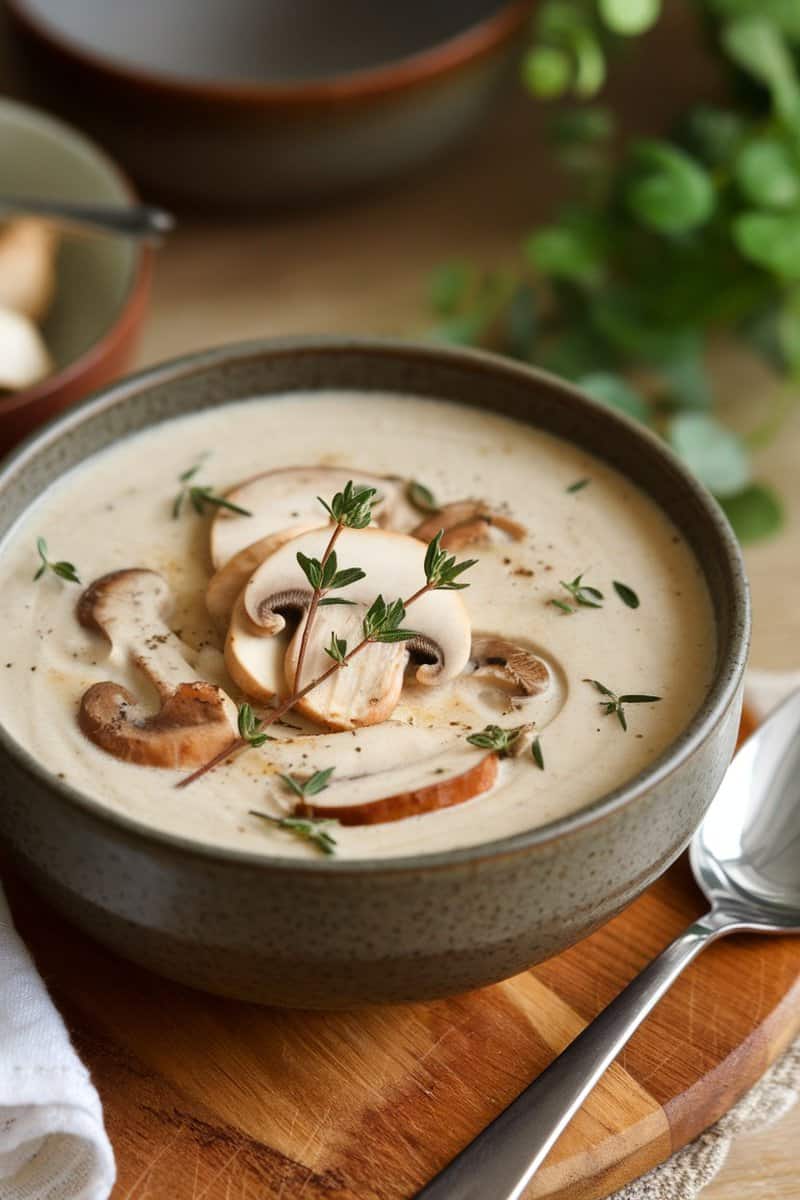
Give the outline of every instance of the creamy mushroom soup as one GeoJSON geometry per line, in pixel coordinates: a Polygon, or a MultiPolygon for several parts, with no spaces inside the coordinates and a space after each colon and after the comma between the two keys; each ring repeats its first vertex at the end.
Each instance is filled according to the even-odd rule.
{"type": "Polygon", "coordinates": [[[707,694],[715,661],[715,633],[710,602],[698,563],[665,514],[623,476],[568,443],[502,417],[442,402],[388,395],[320,392],[245,402],[170,421],[90,458],[47,490],[7,537],[0,555],[0,704],[4,725],[44,766],[107,807],[147,826],[207,844],[283,856],[386,857],[472,845],[528,830],[584,807],[642,771],[680,734],[707,694]]]}

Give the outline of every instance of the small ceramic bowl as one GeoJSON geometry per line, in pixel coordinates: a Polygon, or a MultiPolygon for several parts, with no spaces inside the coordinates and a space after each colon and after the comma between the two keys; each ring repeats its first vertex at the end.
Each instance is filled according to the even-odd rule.
{"type": "MultiPolygon", "coordinates": [[[[5,451],[49,417],[116,377],[128,362],[146,308],[152,268],[152,252],[127,238],[63,235],[58,254],[56,296],[42,330],[57,370],[33,387],[0,398],[0,453],[5,451]]],[[[113,163],[83,135],[58,120],[25,105],[0,98],[0,176],[4,193],[40,198],[128,205],[136,198],[131,187],[113,163]]]]}
{"type": "Polygon", "coordinates": [[[533,2],[529,0],[410,0],[396,6],[360,0],[206,0],[199,8],[195,0],[137,0],[137,4],[108,4],[106,0],[9,0],[34,92],[96,134],[150,189],[169,198],[186,198],[206,204],[255,204],[313,198],[373,183],[421,164],[460,138],[485,110],[510,65],[533,2]]]}
{"type": "Polygon", "coordinates": [[[722,779],[736,741],[749,630],[749,602],[740,554],[730,527],[712,498],[655,436],[546,374],[489,355],[406,344],[332,340],[247,345],[191,356],[123,381],[47,428],[0,468],[0,537],[54,478],[120,437],[181,414],[292,390],[339,388],[431,396],[497,411],[560,436],[600,456],[634,481],[669,514],[698,556],[712,597],[718,633],[718,660],[710,692],[679,738],[640,775],[580,811],[541,828],[478,846],[390,860],[287,859],[206,847],[113,812],[51,775],[0,727],[0,831],[21,867],[53,903],[104,944],[168,977],[215,992],[270,1004],[321,1008],[420,999],[470,989],[511,975],[563,949],[614,915],[654,880],[685,847],[722,779]]]}

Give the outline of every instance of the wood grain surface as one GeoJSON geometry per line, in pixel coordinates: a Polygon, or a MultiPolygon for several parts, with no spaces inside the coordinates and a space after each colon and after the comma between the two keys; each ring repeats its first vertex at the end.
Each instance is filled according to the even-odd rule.
{"type": "MultiPolygon", "coordinates": [[[[619,918],[568,954],[493,989],[434,1004],[335,1016],[272,1013],[192,993],[119,961],[66,926],[18,883],[9,889],[12,908],[99,1087],[121,1173],[114,1200],[393,1200],[412,1191],[521,1089],[546,1062],[701,906],[683,862],[619,918]]],[[[245,338],[308,332],[414,333],[424,324],[424,279],[442,258],[466,254],[489,266],[512,261],[524,232],[549,215],[558,189],[541,137],[541,118],[532,104],[512,99],[473,142],[431,169],[382,192],[326,208],[213,219],[186,213],[160,257],[153,308],[140,353],[141,366],[201,347],[245,338]]],[[[582,1198],[608,1193],[714,1119],[781,1048],[800,1020],[798,943],[740,938],[709,949],[657,1009],[557,1146],[528,1195],[582,1198]]],[[[746,551],[755,607],[754,663],[763,667],[800,667],[800,407],[794,408],[779,439],[757,457],[757,471],[781,487],[790,517],[779,538],[746,551]]],[[[690,97],[711,97],[716,89],[697,44],[672,6],[645,53],[618,64],[615,93],[631,126],[660,130],[690,97]]],[[[739,1141],[703,1200],[800,1200],[800,1108],[770,1131],[739,1141]]],[[[772,384],[757,366],[726,346],[718,351],[717,374],[729,413],[742,430],[753,428],[772,384]]]]}
{"type": "MultiPolygon", "coordinates": [[[[116,1200],[296,1200],[405,1200],[495,1116],[703,906],[683,860],[622,915],[577,947],[506,983],[448,1000],[339,1014],[281,1012],[209,997],[161,980],[109,954],[56,918],[19,883],[10,890],[14,916],[100,1090],[119,1167],[116,1200]]],[[[525,1196],[557,1200],[594,1200],[667,1157],[723,1113],[800,1031],[800,943],[799,939],[733,938],[708,949],[668,994],[597,1087],[542,1167],[525,1196]]]]}

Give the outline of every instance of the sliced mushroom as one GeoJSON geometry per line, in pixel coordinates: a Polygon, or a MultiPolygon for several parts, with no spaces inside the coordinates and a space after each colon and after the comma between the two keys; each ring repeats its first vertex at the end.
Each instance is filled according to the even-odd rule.
{"type": "Polygon", "coordinates": [[[219,509],[212,524],[210,546],[212,562],[217,571],[240,551],[267,536],[282,531],[300,532],[324,524],[326,515],[318,497],[329,501],[335,493],[341,491],[349,480],[377,489],[379,499],[373,510],[375,521],[381,525],[388,523],[393,509],[404,503],[404,484],[402,480],[379,476],[353,468],[315,467],[289,467],[263,473],[241,483],[227,493],[225,497],[253,515],[245,517],[224,509],[219,509]]]}
{"type": "Polygon", "coordinates": [[[427,543],[440,531],[444,530],[441,545],[450,550],[456,550],[469,545],[486,544],[490,539],[490,531],[496,527],[514,541],[522,540],[526,534],[525,527],[501,513],[493,511],[480,500],[463,500],[450,503],[428,516],[412,530],[414,536],[427,543]]]}
{"type": "Polygon", "coordinates": [[[507,639],[492,634],[473,634],[469,665],[475,677],[489,680],[496,686],[517,695],[532,696],[542,693],[550,686],[551,678],[550,670],[544,660],[532,651],[507,639]]]}
{"type": "Polygon", "coordinates": [[[41,322],[50,307],[55,287],[55,255],[59,235],[54,228],[39,220],[28,218],[20,218],[0,227],[0,306],[12,309],[35,323],[41,322]]]}
{"type": "Polygon", "coordinates": [[[227,633],[224,650],[225,665],[232,679],[247,697],[265,704],[274,696],[288,694],[284,669],[284,660],[289,642],[289,635],[271,635],[251,621],[244,609],[243,601],[240,596],[236,601],[227,633]]]}
{"type": "Polygon", "coordinates": [[[247,581],[261,563],[285,543],[309,529],[319,527],[322,522],[316,521],[307,525],[299,525],[266,536],[240,550],[214,574],[208,584],[205,599],[209,614],[215,619],[226,620],[231,617],[238,597],[247,581]]]}
{"type": "Polygon", "coordinates": [[[393,771],[386,771],[331,787],[298,805],[295,811],[300,815],[336,818],[342,825],[368,825],[397,821],[463,803],[488,790],[496,783],[499,769],[498,757],[494,752],[477,757],[475,749],[463,744],[436,757],[393,771]]]}
{"type": "Polygon", "coordinates": [[[79,600],[77,614],[82,626],[102,632],[111,644],[110,661],[122,668],[132,666],[149,678],[159,697],[160,709],[149,714],[126,687],[111,681],[96,683],[81,698],[78,724],[89,739],[119,759],[143,765],[180,768],[199,766],[230,743],[235,734],[235,706],[221,689],[197,677],[184,656],[185,648],[166,623],[171,609],[171,593],[165,580],[158,573],[143,569],[126,569],[103,576],[89,586],[79,600]]]}
{"type": "MultiPolygon", "coordinates": [[[[391,716],[400,698],[409,654],[406,643],[376,643],[364,649],[344,668],[336,672],[295,705],[296,710],[314,722],[331,729],[348,729],[379,724],[391,716]]],[[[331,658],[324,652],[333,634],[344,639],[350,649],[362,639],[361,623],[368,607],[363,603],[346,607],[322,607],[316,613],[312,637],[309,641],[303,668],[303,680],[315,679],[331,666],[331,658]]],[[[285,657],[286,682],[290,691],[296,686],[296,667],[305,621],[304,617],[285,657]]]]}
{"type": "Polygon", "coordinates": [[[18,391],[32,386],[48,375],[53,369],[52,361],[39,331],[29,318],[9,308],[0,307],[0,390],[18,391]]]}
{"type": "MultiPolygon", "coordinates": [[[[355,718],[344,713],[335,698],[337,688],[325,693],[320,687],[306,697],[305,712],[324,724],[339,728],[385,720],[399,697],[398,683],[412,651],[426,660],[416,668],[416,680],[425,685],[441,684],[457,676],[468,662],[470,646],[469,616],[456,591],[432,591],[420,597],[409,612],[406,624],[419,632],[413,640],[388,646],[370,646],[360,653],[360,685],[368,699],[355,718]],[[333,698],[333,707],[324,707],[333,698]]],[[[388,599],[409,598],[424,584],[425,547],[414,538],[373,528],[359,530],[343,529],[336,546],[341,566],[360,566],[366,578],[349,586],[341,596],[360,607],[357,619],[338,605],[338,621],[331,618],[332,609],[320,608],[308,646],[302,682],[314,677],[311,664],[331,665],[323,649],[329,643],[331,630],[354,629],[348,643],[350,650],[360,640],[359,619],[379,591],[388,599]]],[[[244,614],[269,636],[283,632],[288,611],[301,613],[301,622],[290,643],[286,663],[287,677],[291,685],[302,633],[302,617],[310,602],[312,591],[297,561],[297,553],[321,559],[330,536],[327,529],[308,532],[281,547],[258,568],[242,593],[244,614]]],[[[341,672],[356,670],[356,659],[341,672]]],[[[261,686],[271,685],[260,677],[261,686]]]]}

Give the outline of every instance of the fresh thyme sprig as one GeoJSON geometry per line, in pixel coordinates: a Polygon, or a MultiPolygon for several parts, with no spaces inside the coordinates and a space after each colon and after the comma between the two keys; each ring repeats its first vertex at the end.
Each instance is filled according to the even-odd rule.
{"type": "Polygon", "coordinates": [[[204,460],[202,459],[179,475],[178,480],[182,486],[175,498],[172,508],[172,516],[174,520],[180,516],[184,502],[187,498],[197,515],[204,515],[206,505],[225,509],[243,516],[252,516],[252,512],[228,500],[223,496],[216,493],[210,485],[197,485],[190,482],[201,468],[204,460]]]}
{"type": "Polygon", "coordinates": [[[580,573],[570,582],[559,580],[560,584],[570,595],[575,603],[582,607],[602,608],[604,597],[603,593],[596,588],[582,583],[584,573],[580,573]]]}
{"type": "Polygon", "coordinates": [[[458,564],[454,556],[441,549],[441,541],[444,531],[440,529],[429,544],[425,557],[424,568],[427,582],[430,588],[438,590],[460,590],[470,585],[456,581],[457,577],[477,563],[478,559],[468,559],[458,564]]]}
{"type": "Polygon", "coordinates": [[[48,548],[46,540],[40,536],[35,543],[41,563],[33,578],[34,582],[39,580],[46,571],[50,571],[61,579],[79,584],[81,583],[76,567],[70,562],[64,560],[53,562],[48,559],[48,548]]]}
{"type": "Polygon", "coordinates": [[[257,717],[249,703],[246,702],[239,706],[237,724],[241,740],[256,749],[268,741],[275,740],[262,731],[262,721],[257,717]]]}
{"type": "Polygon", "coordinates": [[[346,568],[338,571],[338,563],[335,550],[330,549],[327,555],[321,560],[310,558],[301,552],[297,552],[297,560],[313,589],[321,594],[323,598],[318,599],[317,606],[334,605],[348,605],[355,602],[342,598],[325,596],[326,591],[340,589],[365,578],[365,572],[359,568],[346,568]]]}
{"type": "Polygon", "coordinates": [[[331,856],[336,853],[336,839],[328,832],[326,827],[335,826],[339,823],[331,819],[319,819],[287,816],[277,817],[251,809],[250,814],[275,825],[277,827],[293,834],[299,838],[311,842],[325,855],[331,856]]]}
{"type": "Polygon", "coordinates": [[[297,560],[313,590],[302,634],[295,672],[295,684],[299,686],[312,630],[319,606],[353,603],[345,598],[328,596],[326,592],[343,588],[364,578],[366,573],[358,567],[339,570],[334,546],[344,527],[359,529],[367,527],[372,519],[372,510],[377,500],[376,488],[355,485],[350,479],[341,492],[335,494],[329,504],[318,496],[319,501],[334,521],[335,525],[321,559],[310,558],[298,551],[297,560]]]}
{"type": "Polygon", "coordinates": [[[441,506],[438,503],[432,491],[425,485],[418,481],[413,480],[408,483],[406,491],[407,496],[412,505],[422,512],[432,514],[438,512],[441,506]]]}
{"type": "Polygon", "coordinates": [[[467,742],[479,748],[491,750],[497,752],[500,757],[506,757],[510,752],[514,744],[522,731],[523,727],[505,729],[496,725],[490,724],[480,731],[466,737],[467,742]]]}
{"type": "Polygon", "coordinates": [[[346,665],[347,647],[347,641],[343,638],[339,637],[332,631],[330,643],[325,649],[325,653],[335,662],[340,665],[346,665]]]}
{"type": "Polygon", "coordinates": [[[387,604],[380,593],[363,617],[362,628],[364,640],[369,642],[392,643],[410,640],[418,636],[417,631],[402,628],[401,623],[406,615],[404,602],[399,598],[387,604]]]}
{"type": "Polygon", "coordinates": [[[567,493],[574,494],[582,490],[590,484],[591,481],[588,477],[577,480],[565,488],[567,493]]]}
{"type": "Polygon", "coordinates": [[[584,678],[584,682],[591,684],[605,699],[599,703],[604,710],[605,715],[615,715],[624,731],[628,729],[624,705],[629,704],[654,703],[662,700],[659,696],[644,694],[626,694],[618,695],[599,681],[591,678],[584,678]]]}
{"type": "Polygon", "coordinates": [[[335,767],[331,767],[323,770],[316,771],[307,780],[300,780],[289,774],[279,774],[280,779],[298,796],[303,799],[320,793],[328,787],[330,779],[335,767]]]}
{"type": "Polygon", "coordinates": [[[319,501],[337,525],[358,529],[367,527],[372,519],[372,509],[379,497],[375,488],[356,485],[351,479],[346,483],[342,492],[335,494],[330,503],[317,496],[319,501]]]}
{"type": "MultiPolygon", "coordinates": [[[[429,591],[452,588],[454,579],[478,560],[471,560],[459,565],[452,556],[447,556],[444,569],[429,569],[429,558],[433,568],[441,551],[439,547],[441,530],[429,545],[425,560],[426,582],[404,601],[398,599],[387,604],[381,595],[377,596],[362,620],[362,640],[348,651],[344,639],[334,638],[326,651],[334,661],[324,671],[302,687],[298,687],[263,719],[261,728],[271,725],[282,717],[299,701],[349,663],[356,655],[375,642],[397,642],[411,639],[417,636],[414,631],[403,629],[401,624],[409,607],[429,591]]],[[[249,744],[239,737],[189,775],[175,785],[179,788],[184,788],[249,744]]],[[[295,672],[295,684],[299,675],[300,657],[295,672]]],[[[469,585],[460,583],[454,586],[461,588],[469,585]]],[[[324,506],[333,511],[333,504],[324,506]]]]}

